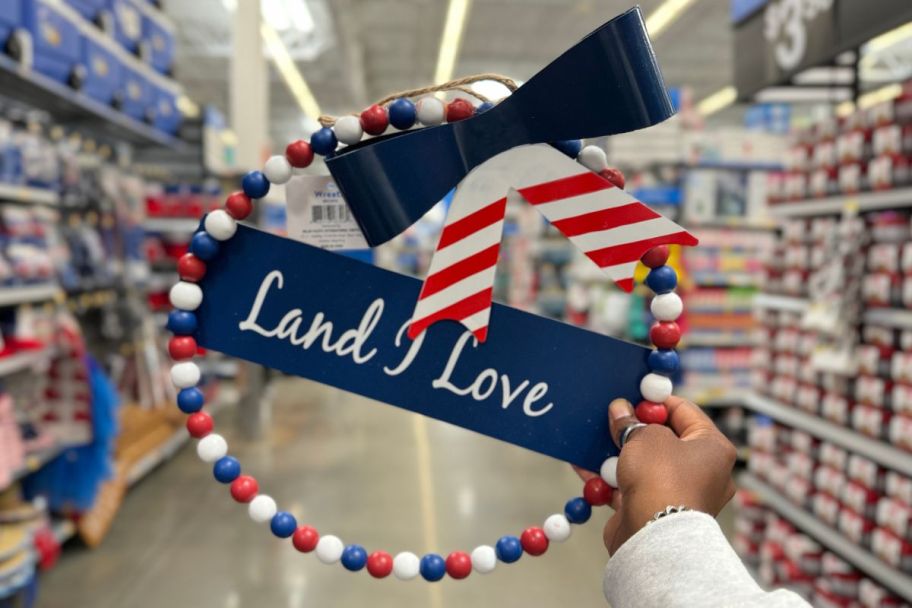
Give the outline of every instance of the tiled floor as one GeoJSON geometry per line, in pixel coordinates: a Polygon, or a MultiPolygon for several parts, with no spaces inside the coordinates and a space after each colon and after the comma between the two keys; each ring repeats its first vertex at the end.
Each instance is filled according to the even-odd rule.
{"type": "MultiPolygon", "coordinates": [[[[338,565],[326,566],[272,536],[265,525],[254,524],[188,447],[131,491],[106,541],[97,550],[69,549],[55,570],[43,577],[38,605],[43,608],[119,608],[356,607],[519,607],[604,606],[600,576],[607,558],[599,532],[610,511],[599,508],[587,525],[575,528],[572,538],[537,559],[525,555],[516,565],[501,565],[490,575],[430,584],[420,581],[374,580],[365,572],[351,574],[338,565]]],[[[561,510],[565,500],[581,492],[581,483],[565,464],[472,433],[298,379],[280,380],[267,433],[261,441],[238,440],[231,411],[217,421],[246,472],[256,475],[263,489],[305,522],[369,549],[427,551],[467,550],[530,525],[540,525],[547,515],[561,510]]]]}

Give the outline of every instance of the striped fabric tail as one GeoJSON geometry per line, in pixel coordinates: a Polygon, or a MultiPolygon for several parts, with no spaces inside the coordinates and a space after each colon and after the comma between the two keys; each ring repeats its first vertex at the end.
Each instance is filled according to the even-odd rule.
{"type": "Polygon", "coordinates": [[[675,223],[663,217],[608,181],[548,145],[537,144],[514,148],[494,157],[471,172],[457,188],[408,330],[409,337],[413,339],[433,323],[443,320],[453,320],[463,324],[480,343],[486,340],[491,309],[493,287],[507,200],[502,194],[514,191],[537,209],[595,263],[623,290],[631,292],[636,264],[645,251],[662,244],[697,245],[697,239],[675,223]]]}

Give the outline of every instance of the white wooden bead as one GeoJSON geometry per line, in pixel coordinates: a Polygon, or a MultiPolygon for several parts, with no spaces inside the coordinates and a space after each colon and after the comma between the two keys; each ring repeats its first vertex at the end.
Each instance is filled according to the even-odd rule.
{"type": "Polygon", "coordinates": [[[600,470],[600,474],[602,478],[607,484],[613,488],[618,488],[617,474],[618,458],[616,457],[610,457],[603,462],[600,470]]]}
{"type": "Polygon", "coordinates": [[[492,572],[496,568],[497,562],[497,556],[494,548],[487,545],[482,545],[475,548],[471,553],[471,560],[474,571],[485,574],[492,572]]]}
{"type": "Polygon", "coordinates": [[[683,302],[679,295],[673,292],[656,295],[652,300],[650,304],[650,308],[653,315],[658,321],[673,321],[677,319],[683,311],[683,302]]]}
{"type": "Polygon", "coordinates": [[[564,542],[571,536],[572,528],[565,515],[557,513],[550,516],[546,519],[543,526],[543,530],[547,538],[552,542],[564,542]]]}
{"type": "Polygon", "coordinates": [[[431,96],[427,96],[419,99],[416,105],[418,121],[422,124],[428,126],[433,126],[441,124],[445,121],[446,112],[446,108],[443,102],[435,97],[431,96]]]}
{"type": "Polygon", "coordinates": [[[283,184],[289,181],[293,174],[291,166],[287,159],[284,155],[274,155],[267,160],[264,166],[264,173],[266,177],[271,184],[283,184]]]}
{"type": "Polygon", "coordinates": [[[184,361],[173,365],[170,372],[172,383],[178,388],[190,388],[196,386],[199,382],[201,374],[200,369],[197,364],[191,361],[184,361]]]}
{"type": "Polygon", "coordinates": [[[228,446],[226,440],[220,435],[212,433],[200,439],[197,445],[197,454],[202,461],[210,463],[214,462],[225,456],[228,450],[228,446]]]}
{"type": "Polygon", "coordinates": [[[363,135],[363,130],[358,117],[350,115],[346,115],[337,119],[333,128],[335,132],[337,139],[344,144],[351,145],[358,143],[361,139],[363,135]]]}
{"type": "Polygon", "coordinates": [[[396,578],[405,581],[413,579],[419,575],[420,571],[420,560],[416,554],[409,552],[400,552],[393,558],[393,573],[396,578]]]}
{"type": "Polygon", "coordinates": [[[606,153],[598,146],[590,145],[583,148],[577,158],[580,163],[592,171],[597,173],[607,168],[608,165],[606,153]]]}
{"type": "Polygon", "coordinates": [[[233,237],[237,229],[237,221],[232,217],[225,210],[219,209],[213,211],[206,215],[204,222],[204,227],[207,233],[215,239],[219,241],[225,241],[233,237]]]}
{"type": "Polygon", "coordinates": [[[648,373],[641,381],[640,386],[640,391],[644,399],[656,403],[663,403],[671,396],[673,388],[671,379],[667,377],[652,373],[648,373]]]}
{"type": "Polygon", "coordinates": [[[344,548],[344,543],[337,537],[332,535],[320,536],[315,550],[315,554],[320,561],[325,564],[332,564],[338,562],[341,558],[344,548]]]}
{"type": "Polygon", "coordinates": [[[184,281],[180,281],[170,288],[169,297],[172,306],[180,310],[191,311],[196,310],[202,302],[203,296],[202,290],[197,284],[184,281]]]}
{"type": "Polygon", "coordinates": [[[248,513],[253,522],[262,523],[270,521],[277,512],[277,508],[276,501],[268,495],[259,494],[251,501],[248,507],[248,513]]]}

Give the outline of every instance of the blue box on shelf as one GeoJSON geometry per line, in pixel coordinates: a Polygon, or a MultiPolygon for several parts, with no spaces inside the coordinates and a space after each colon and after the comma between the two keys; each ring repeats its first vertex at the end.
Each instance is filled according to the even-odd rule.
{"type": "Polygon", "coordinates": [[[110,0],[64,0],[83,16],[87,20],[91,22],[98,22],[102,14],[109,6],[110,0]]]}
{"type": "Polygon", "coordinates": [[[115,94],[115,106],[128,116],[144,122],[149,115],[148,111],[151,104],[151,89],[146,66],[125,62],[121,67],[121,74],[120,83],[115,94]]]}
{"type": "Polygon", "coordinates": [[[81,51],[82,45],[80,27],[82,20],[80,15],[67,6],[51,0],[28,0],[23,2],[23,29],[31,36],[32,58],[32,69],[62,83],[71,83],[74,74],[81,64],[82,55],[81,51]]]}
{"type": "Polygon", "coordinates": [[[137,4],[130,0],[109,0],[113,24],[113,34],[118,43],[130,52],[138,54],[143,33],[143,16],[137,4]]]}
{"type": "Polygon", "coordinates": [[[152,103],[149,110],[152,124],[157,130],[173,135],[177,133],[183,121],[183,117],[177,105],[177,101],[182,92],[180,86],[175,82],[160,75],[156,74],[150,79],[150,99],[152,103]]]}
{"type": "Polygon", "coordinates": [[[168,18],[163,15],[161,11],[151,6],[140,3],[136,6],[140,8],[142,15],[142,46],[143,58],[157,71],[161,73],[169,73],[173,63],[175,51],[175,36],[174,27],[168,18]]]}
{"type": "Polygon", "coordinates": [[[113,40],[103,33],[90,25],[86,24],[83,28],[82,62],[85,67],[84,77],[81,83],[80,90],[89,97],[105,104],[112,104],[121,84],[122,78],[123,51],[113,40]]]}
{"type": "Polygon", "coordinates": [[[0,2],[0,44],[4,45],[14,30],[22,24],[23,20],[22,4],[17,0],[0,2]]]}

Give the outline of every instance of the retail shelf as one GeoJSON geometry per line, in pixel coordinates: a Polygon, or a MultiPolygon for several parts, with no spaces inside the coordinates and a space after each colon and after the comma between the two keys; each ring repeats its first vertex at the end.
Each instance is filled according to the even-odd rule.
{"type": "Polygon", "coordinates": [[[58,544],[62,544],[75,536],[77,530],[75,524],[70,520],[57,520],[52,525],[52,530],[55,538],[58,544]]]}
{"type": "Polygon", "coordinates": [[[752,474],[744,472],[738,477],[739,486],[755,493],[770,507],[797,527],[808,534],[877,581],[888,587],[908,600],[912,600],[912,576],[895,569],[862,547],[848,539],[836,530],[821,521],[812,514],[793,504],[779,492],[752,474]]]}
{"type": "Polygon", "coordinates": [[[723,217],[704,220],[687,221],[686,228],[698,230],[705,229],[725,229],[748,230],[769,231],[774,229],[778,226],[778,222],[771,220],[737,217],[725,218],[723,217]]]}
{"type": "Polygon", "coordinates": [[[754,296],[754,306],[760,308],[766,308],[796,312],[803,312],[809,307],[809,301],[803,298],[791,296],[787,296],[764,293],[759,293],[754,296]]]}
{"type": "Polygon", "coordinates": [[[59,202],[59,197],[58,193],[49,189],[37,188],[5,183],[0,182],[0,200],[4,201],[25,203],[54,205],[59,202]]]}
{"type": "Polygon", "coordinates": [[[843,195],[792,202],[781,203],[769,206],[770,215],[778,217],[794,217],[868,211],[912,206],[912,188],[902,188],[900,189],[862,193],[851,195],[843,195]]]}
{"type": "Polygon", "coordinates": [[[710,408],[742,407],[746,390],[729,387],[710,387],[688,386],[685,384],[675,394],[703,407],[710,408]]]}
{"type": "Polygon", "coordinates": [[[903,309],[885,308],[872,308],[864,310],[863,314],[863,318],[866,323],[882,324],[884,325],[906,329],[912,329],[912,311],[903,309]]]}
{"type": "Polygon", "coordinates": [[[796,408],[754,393],[748,393],[745,397],[745,406],[754,411],[772,417],[778,421],[805,431],[819,438],[833,442],[846,449],[875,461],[884,466],[907,475],[912,475],[912,454],[891,446],[887,443],[870,438],[843,426],[835,424],[817,416],[806,413],[796,408]]]}
{"type": "Polygon", "coordinates": [[[684,347],[751,347],[753,343],[751,336],[745,333],[740,334],[708,332],[691,332],[684,336],[684,347]]]}
{"type": "Polygon", "coordinates": [[[188,218],[148,218],[143,222],[143,226],[147,231],[154,232],[187,232],[185,233],[195,232],[198,228],[200,223],[198,219],[188,218]]]}
{"type": "Polygon", "coordinates": [[[689,169],[709,169],[720,170],[743,171],[781,171],[785,168],[781,163],[777,163],[757,161],[722,161],[702,160],[694,163],[683,163],[683,167],[689,169]]]}
{"type": "Polygon", "coordinates": [[[760,279],[759,275],[743,272],[727,272],[709,273],[700,272],[691,274],[691,279],[696,286],[707,287],[751,287],[755,288],[759,287],[760,279]]]}
{"type": "Polygon", "coordinates": [[[131,486],[138,482],[161,464],[170,459],[183,445],[189,441],[190,437],[186,429],[179,426],[169,439],[137,461],[130,469],[127,475],[127,484],[131,486]]]}
{"type": "Polygon", "coordinates": [[[67,447],[56,444],[49,448],[26,455],[24,466],[14,472],[12,476],[12,481],[16,481],[28,475],[37,471],[43,467],[49,462],[61,454],[67,447]]]}
{"type": "Polygon", "coordinates": [[[49,300],[55,297],[60,290],[59,286],[55,283],[47,283],[35,285],[7,287],[0,287],[0,306],[14,306],[29,303],[49,300]]]}
{"type": "Polygon", "coordinates": [[[22,352],[0,358],[0,377],[6,376],[29,369],[47,360],[52,357],[55,351],[54,347],[45,347],[43,348],[26,350],[22,352]]]}
{"type": "Polygon", "coordinates": [[[189,146],[179,139],[155,129],[149,125],[134,119],[88,97],[57,81],[26,69],[10,57],[0,54],[0,87],[4,95],[38,109],[47,111],[59,122],[78,126],[83,131],[95,135],[146,146],[162,146],[176,150],[184,150],[189,146]]]}

